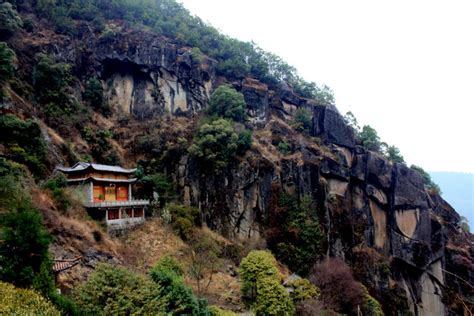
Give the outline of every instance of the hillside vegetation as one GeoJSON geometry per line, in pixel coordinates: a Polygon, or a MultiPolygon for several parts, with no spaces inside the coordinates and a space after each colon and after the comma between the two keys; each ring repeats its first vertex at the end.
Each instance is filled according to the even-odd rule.
{"type": "Polygon", "coordinates": [[[360,127],[352,114],[341,115],[334,104],[334,95],[329,87],[304,80],[290,64],[253,44],[224,36],[173,0],[13,0],[0,2],[0,293],[5,301],[0,308],[3,313],[93,315],[232,315],[249,312],[258,315],[453,315],[474,312],[472,236],[464,227],[462,218],[441,197],[439,188],[420,166],[407,166],[397,147],[384,143],[371,126],[360,127]],[[113,235],[108,233],[106,223],[93,219],[83,206],[79,195],[55,169],[57,165],[71,166],[81,160],[137,169],[133,197],[151,200],[144,224],[113,235]],[[53,274],[54,259],[77,259],[80,263],[68,270],[53,274]]]}

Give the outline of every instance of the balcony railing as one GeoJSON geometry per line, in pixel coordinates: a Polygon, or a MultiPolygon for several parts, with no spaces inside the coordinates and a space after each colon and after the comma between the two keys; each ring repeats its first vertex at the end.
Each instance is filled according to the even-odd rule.
{"type": "Polygon", "coordinates": [[[95,208],[114,207],[118,207],[139,206],[146,206],[150,204],[150,200],[128,200],[126,201],[111,201],[91,202],[86,202],[85,201],[84,206],[88,208],[95,208]]]}

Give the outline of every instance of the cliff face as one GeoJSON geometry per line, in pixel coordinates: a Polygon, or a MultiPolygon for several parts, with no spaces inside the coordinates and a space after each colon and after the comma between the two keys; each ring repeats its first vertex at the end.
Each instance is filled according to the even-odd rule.
{"type": "MultiPolygon", "coordinates": [[[[179,195],[184,203],[199,207],[204,221],[209,227],[231,238],[238,239],[264,239],[272,188],[278,186],[283,192],[300,195],[309,194],[317,201],[320,219],[325,231],[328,255],[341,257],[353,265],[360,263],[355,251],[362,247],[375,249],[391,265],[388,275],[373,270],[371,277],[375,289],[381,292],[397,287],[406,293],[410,310],[416,315],[445,315],[451,298],[447,293],[455,288],[456,294],[472,300],[472,286],[474,279],[472,240],[459,229],[460,217],[442,197],[426,190],[421,175],[403,164],[389,162],[380,155],[358,146],[352,131],[334,106],[322,106],[311,100],[298,97],[287,87],[272,88],[252,78],[233,80],[216,74],[216,61],[203,56],[194,57],[189,48],[177,46],[164,38],[149,32],[135,30],[119,23],[115,25],[117,35],[107,38],[97,36],[86,23],[78,26],[80,31],[77,38],[44,34],[41,41],[37,40],[39,34],[22,34],[12,40],[20,61],[25,61],[24,69],[32,52],[47,52],[58,60],[72,64],[80,88],[85,77],[96,76],[101,79],[106,100],[113,107],[114,116],[109,119],[114,125],[122,117],[129,117],[134,123],[124,129],[129,132],[146,134],[151,121],[165,117],[173,122],[183,117],[191,122],[206,106],[212,90],[222,83],[230,83],[245,96],[250,125],[254,130],[253,148],[220,174],[205,173],[185,151],[173,153],[173,157],[165,164],[164,171],[173,178],[179,195]],[[312,112],[311,136],[304,136],[296,132],[287,124],[298,107],[305,107],[312,112]],[[291,145],[290,153],[282,154],[276,147],[282,140],[291,145]]],[[[117,144],[125,151],[132,151],[128,146],[135,139],[127,139],[127,132],[122,132],[117,144]]],[[[135,157],[129,153],[126,158],[130,161],[135,157]]],[[[150,159],[155,153],[145,153],[150,159]]]]}

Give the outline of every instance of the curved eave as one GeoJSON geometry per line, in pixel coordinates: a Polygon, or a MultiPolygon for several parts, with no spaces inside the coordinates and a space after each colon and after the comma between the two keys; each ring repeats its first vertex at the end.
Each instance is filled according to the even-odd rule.
{"type": "Polygon", "coordinates": [[[68,179],[68,183],[86,182],[91,181],[99,182],[116,183],[132,183],[137,181],[137,178],[125,179],[118,179],[100,178],[92,177],[88,177],[86,178],[72,179],[68,179]]]}

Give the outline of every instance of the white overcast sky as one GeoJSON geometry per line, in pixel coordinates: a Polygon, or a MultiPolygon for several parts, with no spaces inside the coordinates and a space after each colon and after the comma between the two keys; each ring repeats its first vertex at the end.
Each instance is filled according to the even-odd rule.
{"type": "Polygon", "coordinates": [[[306,80],[328,84],[335,92],[337,106],[342,114],[350,110],[354,113],[361,125],[368,124],[376,129],[383,140],[400,148],[408,164],[417,164],[429,171],[449,171],[474,172],[474,129],[473,124],[474,102],[474,0],[431,1],[335,0],[320,1],[312,0],[273,1],[257,0],[179,0],[187,9],[230,36],[247,41],[253,40],[264,49],[279,55],[290,64],[295,66],[306,80]]]}

